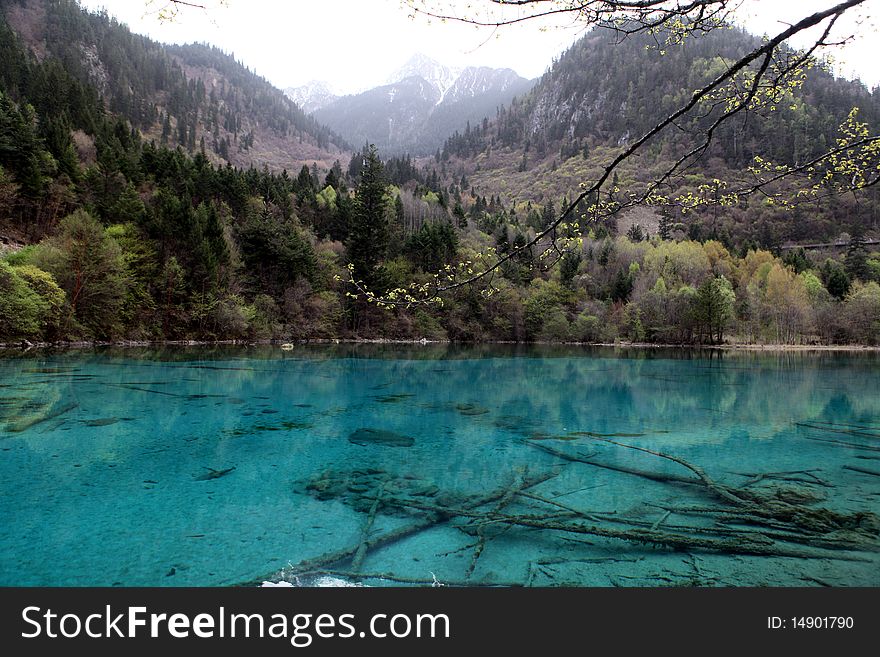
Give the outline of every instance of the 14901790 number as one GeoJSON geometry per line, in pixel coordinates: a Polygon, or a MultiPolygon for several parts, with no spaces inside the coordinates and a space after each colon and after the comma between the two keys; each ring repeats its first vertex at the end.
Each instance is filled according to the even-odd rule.
{"type": "Polygon", "coordinates": [[[802,629],[852,629],[854,622],[853,617],[833,617],[808,616],[804,617],[791,617],[791,627],[802,629]]]}

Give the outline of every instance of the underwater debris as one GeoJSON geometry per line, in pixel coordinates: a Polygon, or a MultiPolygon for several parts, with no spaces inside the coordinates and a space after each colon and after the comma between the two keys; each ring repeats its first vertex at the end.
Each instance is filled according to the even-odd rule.
{"type": "Polygon", "coordinates": [[[293,430],[300,430],[312,428],[315,424],[307,421],[289,420],[281,422],[279,426],[284,429],[293,430]]]}
{"type": "MultiPolygon", "coordinates": [[[[782,542],[795,543],[823,550],[877,550],[880,531],[880,516],[870,511],[847,513],[809,506],[823,497],[810,488],[771,484],[758,487],[734,487],[720,484],[708,476],[703,469],[676,456],[603,438],[592,440],[644,453],[677,463],[693,473],[694,477],[640,470],[609,464],[596,460],[596,453],[587,456],[575,455],[530,441],[526,443],[566,460],[634,475],[666,483],[687,484],[701,489],[717,502],[718,506],[692,509],[672,508],[673,513],[685,515],[696,513],[703,516],[717,514],[717,522],[752,525],[766,528],[758,532],[742,533],[732,540],[725,538],[713,547],[710,540],[692,543],[693,548],[763,556],[793,556],[801,558],[822,558],[821,553],[783,545],[782,542]]],[[[704,533],[701,528],[684,534],[676,533],[658,541],[652,540],[647,542],[670,547],[686,547],[692,533],[704,533]]],[[[635,539],[643,534],[640,529],[635,539]]],[[[857,557],[835,557],[849,559],[857,557]]]]}
{"type": "Polygon", "coordinates": [[[348,438],[349,442],[360,446],[377,445],[393,447],[412,447],[415,443],[415,439],[411,437],[385,430],[370,428],[360,428],[351,433],[348,438]]]}
{"type": "MultiPolygon", "coordinates": [[[[225,429],[221,432],[225,435],[236,437],[251,435],[262,432],[297,431],[312,428],[314,423],[303,420],[285,420],[274,424],[261,423],[253,425],[249,427],[238,427],[225,429]]],[[[243,416],[251,416],[251,413],[242,413],[243,416]]]]}
{"type": "Polygon", "coordinates": [[[880,438],[880,434],[877,429],[870,427],[860,427],[857,425],[846,425],[827,423],[817,423],[795,422],[796,426],[832,433],[869,438],[880,438]],[[854,428],[843,428],[845,427],[856,427],[854,428]]]}
{"type": "Polygon", "coordinates": [[[538,431],[532,433],[527,436],[528,440],[544,441],[545,440],[554,440],[571,441],[578,440],[582,437],[576,434],[564,435],[558,435],[545,433],[545,432],[538,431]]]}
{"type": "Polygon", "coordinates": [[[86,426],[91,427],[99,427],[111,425],[116,423],[120,421],[120,419],[116,417],[112,417],[110,418],[101,418],[90,420],[84,420],[80,421],[86,426]]]}
{"type": "Polygon", "coordinates": [[[403,509],[397,504],[385,501],[385,497],[418,500],[434,499],[439,494],[439,488],[431,482],[411,475],[396,475],[373,467],[348,471],[340,470],[328,470],[309,479],[303,486],[303,491],[319,500],[335,499],[360,512],[375,514],[379,511],[396,515],[413,515],[410,511],[403,509]],[[377,499],[379,500],[375,511],[372,510],[377,499]]]}
{"type": "Polygon", "coordinates": [[[488,408],[483,407],[470,403],[457,403],[454,407],[458,413],[464,416],[477,416],[486,414],[490,412],[488,408]]]}
{"type": "Polygon", "coordinates": [[[415,396],[413,393],[400,393],[398,394],[392,394],[371,396],[371,399],[384,404],[399,403],[415,396]]]}
{"type": "MultiPolygon", "coordinates": [[[[290,580],[300,574],[342,567],[349,562],[356,566],[346,573],[357,579],[368,577],[358,573],[365,554],[447,521],[477,541],[460,549],[473,551],[460,582],[469,583],[489,539],[508,531],[550,532],[553,536],[568,535],[574,544],[594,545],[577,537],[584,536],[623,541],[639,548],[646,546],[688,553],[695,551],[728,555],[870,561],[862,552],[879,551],[880,517],[871,511],[841,512],[815,505],[824,498],[823,479],[805,472],[750,474],[745,486],[735,487],[717,482],[698,466],[676,456],[599,437],[590,437],[595,443],[633,450],[678,464],[689,471],[688,475],[620,466],[598,461],[599,451],[589,454],[567,452],[526,439],[526,444],[563,459],[566,464],[532,477],[525,472],[508,486],[482,498],[442,489],[422,480],[394,475],[376,468],[347,471],[330,470],[307,481],[304,492],[320,500],[335,500],[367,515],[355,545],[301,561],[270,578],[290,580]],[[529,489],[557,475],[561,469],[586,466],[603,468],[676,486],[685,485],[703,493],[710,503],[703,507],[672,507],[645,501],[642,505],[661,509],[658,518],[646,518],[638,514],[593,512],[560,502],[557,489],[553,499],[529,489]],[[377,535],[373,530],[377,514],[414,516],[413,522],[377,535]],[[697,517],[695,524],[671,522],[672,517],[697,517]]],[[[522,582],[531,585],[535,574],[532,565],[522,582]]],[[[563,560],[575,562],[584,556],[574,552],[563,560]]],[[[491,581],[473,582],[490,585],[491,581]]]]}
{"type": "Polygon", "coordinates": [[[236,470],[236,465],[228,468],[217,470],[209,467],[205,467],[209,472],[194,477],[194,481],[211,481],[226,476],[236,470]]]}
{"type": "Polygon", "coordinates": [[[874,425],[869,425],[846,423],[828,422],[826,421],[814,420],[810,423],[828,426],[862,429],[873,431],[880,432],[880,426],[874,425]]]}
{"type": "Polygon", "coordinates": [[[165,396],[178,397],[178,398],[187,396],[185,395],[150,389],[127,384],[120,384],[103,382],[99,384],[111,387],[115,387],[124,389],[150,393],[165,396]]]}
{"type": "MultiPolygon", "coordinates": [[[[278,572],[239,584],[243,586],[251,586],[267,580],[295,582],[297,577],[302,574],[333,567],[349,560],[356,554],[361,545],[360,541],[356,545],[336,550],[311,558],[303,560],[278,572]]],[[[384,532],[369,538],[366,544],[368,549],[372,550],[392,544],[412,535],[451,520],[452,516],[439,512],[429,511],[421,514],[420,518],[395,529],[384,532]]],[[[509,486],[481,497],[461,497],[461,505],[468,509],[475,508],[496,502],[508,493],[509,486]]],[[[346,472],[328,472],[321,476],[326,479],[327,484],[319,484],[315,490],[323,489],[327,497],[318,499],[330,499],[334,497],[330,488],[332,482],[346,479],[346,472]]],[[[556,476],[559,472],[555,470],[531,476],[524,481],[521,489],[526,490],[536,486],[556,476]]],[[[383,476],[384,472],[374,469],[353,471],[349,475],[358,473],[383,476]]],[[[420,481],[411,477],[392,477],[386,486],[393,486],[396,481],[420,481]]],[[[383,507],[391,495],[383,497],[383,507]]],[[[488,582],[482,583],[486,585],[492,585],[488,582]]]]}
{"type": "Polygon", "coordinates": [[[846,465],[841,466],[847,470],[880,477],[880,471],[854,466],[846,465]]]}
{"type": "Polygon", "coordinates": [[[763,481],[768,480],[794,482],[800,484],[818,485],[828,488],[833,488],[833,484],[826,481],[817,476],[815,473],[822,470],[818,468],[807,470],[757,473],[731,472],[733,474],[750,479],[740,486],[743,488],[751,486],[763,481]]]}
{"type": "Polygon", "coordinates": [[[576,431],[568,433],[571,436],[575,436],[599,438],[626,437],[642,437],[648,434],[644,433],[601,433],[589,431],[576,431]]]}
{"type": "Polygon", "coordinates": [[[539,423],[533,419],[527,417],[515,415],[503,415],[493,420],[492,425],[509,432],[523,436],[527,436],[533,432],[538,431],[539,423]]]}
{"type": "Polygon", "coordinates": [[[368,540],[387,485],[391,476],[389,474],[382,478],[373,494],[374,501],[370,508],[367,518],[362,528],[360,540],[358,547],[353,557],[351,567],[353,572],[359,571],[367,552],[368,546],[368,540]]]}
{"type": "MultiPolygon", "coordinates": [[[[510,526],[491,527],[479,522],[476,526],[476,535],[477,541],[474,545],[470,563],[465,573],[465,580],[471,580],[478,562],[486,547],[488,540],[508,530],[510,526]]],[[[490,513],[497,514],[513,503],[518,495],[528,495],[523,490],[527,468],[515,473],[513,482],[504,494],[493,507],[490,513]]],[[[461,530],[466,532],[469,527],[462,525],[461,530]]]]}
{"type": "Polygon", "coordinates": [[[804,439],[813,441],[836,445],[840,445],[848,448],[859,449],[867,451],[876,451],[880,452],[880,446],[875,446],[847,441],[843,441],[832,439],[825,439],[812,436],[803,436],[804,439]]]}

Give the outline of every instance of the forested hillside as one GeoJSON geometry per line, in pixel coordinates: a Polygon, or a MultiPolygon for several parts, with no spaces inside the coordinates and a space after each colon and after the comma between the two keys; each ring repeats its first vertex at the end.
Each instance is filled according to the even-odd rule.
{"type": "MultiPolygon", "coordinates": [[[[6,32],[3,39],[4,47],[23,48],[32,52],[38,61],[54,61],[78,84],[91,87],[108,112],[128,120],[133,128],[165,145],[180,146],[192,153],[202,149],[216,162],[228,161],[237,166],[268,165],[275,170],[317,160],[328,167],[347,145],[342,139],[307,115],[269,83],[237,62],[232,56],[208,45],[165,46],[133,33],[105,13],[94,14],[83,11],[74,0],[4,0],[0,3],[8,29],[16,34],[15,40],[6,32]]],[[[68,104],[70,125],[91,134],[95,127],[95,118],[84,115],[85,109],[75,99],[54,95],[55,73],[47,69],[42,80],[38,69],[17,68],[15,56],[5,58],[4,81],[10,91],[24,93],[37,108],[56,114],[68,104]]]]}
{"type": "MultiPolygon", "coordinates": [[[[450,139],[444,155],[424,168],[408,157],[385,159],[371,147],[331,163],[285,167],[235,166],[215,153],[213,131],[226,138],[251,145],[246,126],[319,141],[321,132],[296,123],[298,113],[274,112],[274,91],[260,96],[258,80],[211,48],[162,50],[116,26],[107,16],[86,15],[70,2],[2,3],[6,11],[64,16],[84,30],[90,26],[141,44],[141,57],[121,57],[112,75],[97,75],[114,60],[110,43],[91,72],[83,68],[81,41],[58,37],[42,48],[21,15],[0,29],[0,237],[17,244],[0,252],[0,341],[363,338],[609,342],[619,340],[707,344],[728,340],[799,343],[880,342],[880,256],[869,247],[875,197],[824,202],[801,216],[779,208],[735,207],[711,215],[663,216],[654,229],[635,223],[628,229],[583,218],[570,227],[583,241],[552,267],[536,249],[523,249],[499,269],[489,288],[463,287],[430,304],[382,309],[367,301],[349,282],[350,274],[380,293],[414,283],[430,284],[436,271],[461,263],[470,271],[522,245],[553,218],[577,185],[548,188],[548,181],[589,175],[590,167],[628,138],[617,98],[579,89],[592,83],[564,56],[531,97],[450,139]],[[789,225],[789,235],[851,234],[844,252],[775,251],[778,240],[764,230],[789,225]],[[186,66],[207,70],[209,62],[225,82],[217,84],[217,118],[203,111],[216,105],[186,66]],[[539,101],[550,89],[570,94],[552,110],[539,101]],[[491,163],[501,156],[514,158],[520,179],[491,163]],[[589,118],[573,122],[589,98],[600,98],[589,118]],[[507,180],[510,189],[488,194],[485,186],[507,180]],[[153,81],[139,78],[152,65],[153,81]],[[531,160],[543,147],[545,160],[531,160]]],[[[801,120],[829,126],[861,101],[869,117],[876,97],[823,76],[789,107],[768,121],[801,120]]],[[[687,173],[699,180],[730,167],[752,147],[724,139],[702,169],[687,173]]],[[[800,157],[791,148],[804,148],[786,125],[769,154],[782,158],[800,157]]],[[[674,77],[651,70],[644,84],[671,93],[674,77]]],[[[621,55],[619,76],[637,76],[639,65],[621,55]]],[[[749,126],[754,142],[772,139],[775,130],[749,126]]],[[[668,60],[688,69],[712,63],[675,56],[668,60]]],[[[651,171],[650,162],[630,171],[634,184],[651,171]]],[[[658,161],[679,145],[669,143],[651,155],[658,161]]],[[[631,131],[642,124],[634,109],[631,131]]],[[[578,47],[594,48],[592,35],[578,47]]]]}
{"type": "MultiPolygon", "coordinates": [[[[499,196],[518,207],[553,202],[555,207],[584,181],[595,180],[607,162],[631,142],[652,128],[703,85],[761,40],[739,29],[718,30],[659,50],[655,36],[637,35],[621,40],[615,31],[595,29],[565,52],[528,94],[483,123],[452,135],[442,149],[440,161],[455,179],[465,175],[482,196],[499,196]]],[[[869,92],[863,84],[836,78],[818,68],[811,70],[803,86],[761,117],[749,114],[724,123],[716,131],[711,149],[693,166],[681,173],[667,193],[673,197],[695,193],[701,185],[740,180],[757,155],[774,163],[791,164],[807,162],[837,142],[840,127],[854,107],[859,107],[858,120],[875,127],[880,123],[880,91],[869,92]]],[[[839,197],[817,204],[796,216],[756,198],[720,213],[713,209],[683,217],[679,209],[671,208],[666,217],[692,239],[718,239],[730,247],[749,245],[775,248],[788,242],[828,241],[843,232],[876,231],[880,226],[880,195],[870,189],[859,198],[839,197]]],[[[717,118],[717,112],[692,113],[676,124],[681,129],[656,142],[622,169],[613,182],[620,198],[639,192],[665,168],[694,146],[693,135],[717,118]]],[[[655,235],[662,214],[658,212],[623,220],[619,230],[625,233],[634,221],[655,235]]]]}

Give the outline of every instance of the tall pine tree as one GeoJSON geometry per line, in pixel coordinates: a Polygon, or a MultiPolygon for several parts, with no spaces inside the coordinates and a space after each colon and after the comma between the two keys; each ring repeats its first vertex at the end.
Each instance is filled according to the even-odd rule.
{"type": "Polygon", "coordinates": [[[386,254],[389,242],[388,201],[386,194],[387,184],[384,175],[384,168],[374,145],[370,145],[364,154],[363,167],[360,182],[357,188],[353,206],[347,248],[349,262],[354,266],[354,274],[357,280],[362,280],[373,291],[382,291],[374,288],[381,284],[381,277],[380,265],[386,254]]]}

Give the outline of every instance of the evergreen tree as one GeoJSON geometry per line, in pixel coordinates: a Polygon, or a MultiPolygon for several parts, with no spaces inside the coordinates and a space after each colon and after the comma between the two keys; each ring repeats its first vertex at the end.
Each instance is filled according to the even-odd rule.
{"type": "Polygon", "coordinates": [[[165,112],[162,131],[161,138],[161,144],[166,145],[171,134],[170,116],[165,112]]]}
{"type": "Polygon", "coordinates": [[[341,180],[341,171],[338,160],[334,164],[334,165],[327,174],[325,178],[325,187],[330,186],[338,191],[341,180]]]}
{"type": "Polygon", "coordinates": [[[454,207],[452,213],[456,220],[457,226],[461,229],[467,228],[467,217],[462,206],[460,202],[457,202],[454,207]]]}
{"type": "Polygon", "coordinates": [[[42,193],[46,182],[43,173],[45,154],[41,141],[35,130],[36,115],[32,106],[17,107],[8,96],[0,90],[0,164],[13,174],[17,183],[21,186],[22,193],[31,197],[35,197],[42,193]]]}
{"type": "Polygon", "coordinates": [[[719,344],[723,342],[724,330],[734,313],[735,296],[730,282],[722,276],[707,278],[698,288],[695,302],[696,306],[695,313],[702,329],[706,331],[710,343],[719,344]]]}
{"type": "Polygon", "coordinates": [[[347,253],[349,261],[354,267],[354,274],[357,280],[362,280],[371,290],[381,283],[382,278],[379,267],[387,252],[389,241],[389,225],[387,213],[388,202],[383,167],[375,146],[370,145],[364,158],[364,165],[355,196],[347,245],[347,253]]]}
{"type": "Polygon", "coordinates": [[[301,169],[297,179],[297,186],[300,193],[305,196],[309,196],[314,195],[315,189],[312,176],[308,166],[304,164],[301,169]]]}
{"type": "Polygon", "coordinates": [[[440,221],[435,223],[425,223],[418,232],[409,238],[405,245],[405,251],[413,261],[424,271],[436,271],[455,257],[458,241],[454,229],[448,221],[440,221]]]}
{"type": "Polygon", "coordinates": [[[496,237],[496,249],[499,254],[506,255],[510,250],[510,246],[508,228],[505,223],[496,237]]]}
{"type": "Polygon", "coordinates": [[[394,211],[395,221],[397,225],[401,227],[405,225],[405,211],[403,202],[399,194],[395,196],[394,203],[394,211]]]}
{"type": "Polygon", "coordinates": [[[847,296],[851,286],[851,281],[845,269],[837,262],[828,258],[823,265],[820,272],[822,281],[829,293],[836,298],[841,300],[847,296]]]}
{"type": "Polygon", "coordinates": [[[630,241],[634,243],[638,243],[644,241],[645,237],[645,233],[640,224],[633,224],[627,232],[626,236],[630,241]]]}
{"type": "Polygon", "coordinates": [[[859,226],[853,233],[848,246],[845,258],[845,266],[846,272],[851,280],[868,281],[870,276],[870,270],[868,266],[868,250],[863,230],[859,226]]]}
{"type": "Polygon", "coordinates": [[[783,258],[783,263],[790,268],[797,274],[810,269],[812,265],[803,248],[789,250],[783,258]]]}
{"type": "Polygon", "coordinates": [[[560,279],[563,284],[570,288],[572,282],[577,273],[582,261],[581,253],[577,251],[569,251],[562,257],[560,265],[560,279]]]}
{"type": "Polygon", "coordinates": [[[539,229],[544,229],[550,225],[556,218],[556,211],[552,200],[548,200],[542,209],[539,229]]]}
{"type": "Polygon", "coordinates": [[[664,209],[661,212],[658,229],[658,236],[663,240],[669,240],[672,238],[673,220],[668,211],[664,209]]]}
{"type": "Polygon", "coordinates": [[[629,298],[632,292],[633,286],[633,279],[631,275],[622,269],[619,269],[612,281],[609,296],[612,301],[617,302],[626,302],[629,298]]]}

